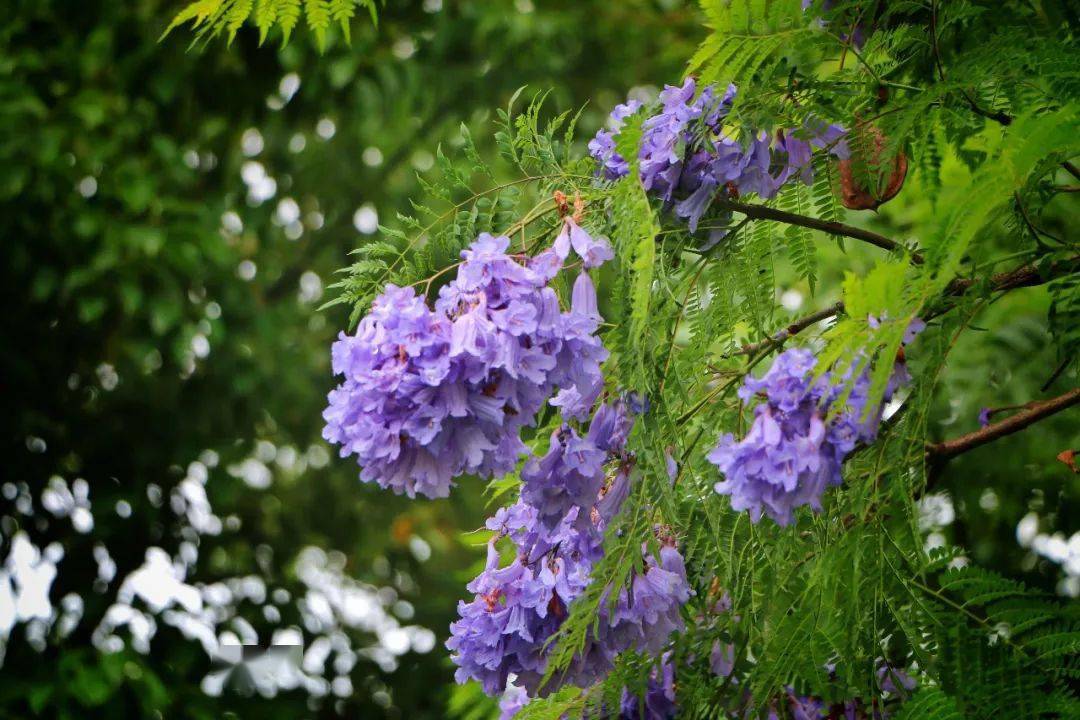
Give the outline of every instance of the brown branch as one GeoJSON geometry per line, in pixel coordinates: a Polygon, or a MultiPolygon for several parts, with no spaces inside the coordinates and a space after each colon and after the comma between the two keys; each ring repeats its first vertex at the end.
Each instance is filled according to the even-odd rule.
{"type": "Polygon", "coordinates": [[[937,3],[936,0],[931,3],[931,25],[930,29],[932,42],[932,50],[940,81],[945,81],[945,74],[939,51],[937,27],[937,3]]]}
{"type": "Polygon", "coordinates": [[[1072,176],[1078,180],[1080,180],[1080,168],[1068,161],[1062,163],[1063,168],[1067,170],[1072,176]]]}
{"type": "MultiPolygon", "coordinates": [[[[1080,255],[1068,260],[1052,264],[1044,274],[1033,264],[1024,265],[1011,270],[993,275],[990,280],[990,288],[992,292],[1006,291],[1019,288],[1041,285],[1053,279],[1080,269],[1080,255]]],[[[841,300],[832,305],[796,320],[770,338],[757,342],[744,345],[731,355],[742,355],[753,354],[769,346],[779,346],[786,340],[820,321],[836,316],[844,312],[844,305],[841,300]]],[[[954,297],[961,296],[977,283],[974,279],[959,278],[952,281],[945,290],[945,295],[954,297]]],[[[924,320],[941,315],[945,310],[928,313],[924,320]]]]}
{"type": "Polygon", "coordinates": [[[1009,126],[1013,121],[1013,117],[1002,111],[989,111],[985,110],[978,105],[973,97],[966,91],[961,91],[970,108],[974,113],[983,117],[994,121],[1003,126],[1009,126]]]}
{"type": "Polygon", "coordinates": [[[910,252],[912,264],[922,264],[923,258],[916,252],[912,252],[899,243],[879,234],[860,228],[840,223],[797,214],[762,205],[746,203],[732,200],[716,200],[716,204],[722,209],[737,212],[753,219],[774,221],[821,231],[834,235],[843,236],[859,240],[891,252],[910,252]]]}
{"type": "Polygon", "coordinates": [[[771,345],[781,345],[785,340],[820,321],[833,317],[843,312],[844,305],[841,300],[832,305],[796,320],[770,338],[755,343],[745,344],[732,355],[742,355],[753,354],[771,345]]]}
{"type": "Polygon", "coordinates": [[[975,448],[1024,429],[1038,421],[1067,409],[1080,403],[1080,386],[1050,400],[1032,402],[1025,405],[1024,409],[1005,419],[974,432],[944,442],[927,445],[927,453],[931,458],[943,460],[954,457],[975,448]]]}
{"type": "MultiPolygon", "coordinates": [[[[994,292],[1041,285],[1053,279],[1080,270],[1080,256],[1075,256],[1066,260],[1052,263],[1043,272],[1036,264],[1027,264],[992,276],[990,282],[990,289],[994,292]]],[[[959,278],[954,280],[946,287],[945,295],[960,296],[966,293],[978,281],[968,278],[959,278]]]]}

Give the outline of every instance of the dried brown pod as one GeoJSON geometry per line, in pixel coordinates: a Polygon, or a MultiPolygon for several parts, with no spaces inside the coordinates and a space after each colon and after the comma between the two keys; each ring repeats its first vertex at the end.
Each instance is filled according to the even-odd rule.
{"type": "Polygon", "coordinates": [[[873,125],[859,131],[864,134],[861,142],[851,142],[851,157],[838,163],[842,204],[851,210],[875,209],[898,194],[904,183],[908,167],[908,161],[904,152],[898,152],[893,160],[891,173],[869,171],[866,169],[885,166],[881,157],[886,145],[886,137],[873,125]],[[878,174],[876,187],[868,188],[863,182],[870,175],[878,174]],[[856,167],[860,168],[858,173],[860,177],[856,179],[856,167]],[[868,149],[871,157],[866,157],[868,149]]]}

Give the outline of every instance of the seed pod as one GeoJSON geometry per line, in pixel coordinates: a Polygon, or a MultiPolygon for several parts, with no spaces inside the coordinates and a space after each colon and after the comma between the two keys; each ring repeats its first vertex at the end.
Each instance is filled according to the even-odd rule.
{"type": "Polygon", "coordinates": [[[871,126],[860,131],[864,136],[851,144],[851,157],[838,163],[842,204],[849,209],[875,209],[897,195],[902,187],[907,174],[908,162],[906,156],[902,151],[897,153],[891,164],[891,172],[880,172],[876,169],[886,166],[881,157],[886,145],[886,139],[878,128],[871,126]]]}

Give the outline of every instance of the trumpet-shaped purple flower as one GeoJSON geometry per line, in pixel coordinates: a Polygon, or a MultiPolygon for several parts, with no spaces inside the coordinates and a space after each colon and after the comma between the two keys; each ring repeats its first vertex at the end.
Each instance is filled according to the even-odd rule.
{"type": "Polygon", "coordinates": [[[528,460],[521,471],[522,487],[522,500],[537,510],[540,520],[549,526],[558,525],[572,507],[586,508],[594,505],[604,481],[604,465],[608,455],[587,438],[582,438],[570,427],[565,425],[552,434],[549,451],[544,456],[528,460]]]}
{"type": "Polygon", "coordinates": [[[600,237],[595,239],[579,226],[573,218],[566,217],[562,231],[555,240],[553,248],[556,254],[563,260],[567,259],[571,246],[576,254],[582,259],[583,267],[587,269],[596,267],[613,258],[614,254],[606,238],[600,237]]]}
{"type": "Polygon", "coordinates": [[[547,668],[546,643],[566,619],[570,606],[590,585],[592,568],[601,559],[603,533],[629,492],[629,459],[623,450],[633,422],[621,402],[598,408],[584,437],[567,427],[555,431],[548,454],[527,464],[522,473],[522,494],[516,505],[498,511],[486,526],[514,544],[514,556],[508,565],[501,567],[493,540],[484,572],[469,585],[474,600],[459,603],[459,620],[452,624],[448,646],[457,665],[457,680],[478,679],[488,694],[501,693],[509,677],[531,695],[553,691],[565,683],[586,686],[609,672],[618,653],[631,649],[659,654],[673,631],[683,628],[680,609],[691,594],[682,560],[672,541],[665,543],[657,556],[647,555],[642,572],[634,576],[611,603],[609,597],[600,602],[596,627],[586,638],[585,647],[568,668],[541,689],[540,682],[547,668]]]}
{"type": "Polygon", "coordinates": [[[702,152],[701,139],[718,132],[721,119],[725,116],[734,96],[734,86],[730,86],[722,98],[716,98],[714,86],[707,86],[698,94],[694,78],[687,78],[681,86],[666,86],[660,95],[661,111],[644,121],[639,159],[641,179],[646,189],[666,202],[671,201],[676,190],[682,189],[692,193],[700,185],[703,169],[707,163],[707,154],[702,152]]]}
{"type": "MultiPolygon", "coordinates": [[[[675,669],[666,654],[651,671],[644,695],[638,696],[627,689],[623,690],[617,715],[607,712],[605,708],[601,708],[598,716],[589,711],[584,717],[590,720],[611,717],[621,720],[671,720],[676,717],[678,709],[675,690],[675,669]]],[[[500,698],[499,705],[500,713],[499,720],[511,720],[530,701],[526,689],[510,684],[500,698]]]]}
{"type": "Polygon", "coordinates": [[[755,523],[764,512],[782,526],[791,523],[795,508],[807,505],[820,512],[822,495],[828,487],[841,484],[841,464],[859,442],[869,443],[877,436],[881,408],[865,413],[870,383],[869,374],[863,370],[852,381],[850,369],[846,377],[836,377],[827,372],[816,380],[813,375],[817,359],[806,349],[791,349],[777,356],[768,372],[760,378],[748,377],[738,392],[744,403],[749,404],[757,397],[763,400],[753,408],[754,419],[746,436],[738,440],[730,433],[722,436],[708,458],[723,474],[724,480],[715,486],[716,492],[729,496],[734,510],[749,510],[755,523]],[[845,406],[829,420],[831,406],[839,400],[848,384],[850,390],[845,406]]]}
{"type": "Polygon", "coordinates": [[[619,716],[619,720],[670,720],[676,717],[678,710],[676,699],[674,666],[666,655],[651,672],[644,696],[639,697],[624,688],[619,716]]]}
{"type": "MultiPolygon", "coordinates": [[[[362,479],[407,495],[447,496],[454,478],[467,473],[488,477],[510,472],[526,449],[518,436],[558,388],[557,404],[571,416],[586,416],[604,386],[600,366],[608,355],[596,333],[600,320],[594,289],[587,275],[580,275],[569,312],[561,312],[555,291],[546,285],[563,263],[555,251],[524,265],[506,253],[509,239],[483,234],[465,251],[455,279],[441,289],[433,311],[409,288],[387,287],[352,336],[342,334],[332,348],[333,370],[345,380],[329,394],[324,438],[341,446],[341,456],[357,455],[362,479]]],[[[604,245],[590,239],[576,242],[593,261],[602,262],[604,245]]]]}
{"type": "Polygon", "coordinates": [[[882,661],[877,670],[877,676],[880,688],[883,692],[901,695],[913,691],[917,685],[917,681],[902,669],[893,667],[882,661]]]}
{"type": "MultiPolygon", "coordinates": [[[[681,86],[666,86],[659,96],[659,111],[643,121],[639,163],[640,178],[646,190],[669,206],[694,231],[720,192],[733,196],[755,194],[764,199],[772,198],[786,182],[796,178],[807,184],[813,183],[812,157],[814,150],[825,150],[842,159],[849,157],[844,128],[812,118],[799,129],[776,132],[774,137],[762,130],[746,133],[741,140],[726,134],[723,125],[736,93],[735,85],[730,85],[719,98],[716,86],[708,85],[698,90],[694,78],[687,78],[681,86]]],[[[589,145],[590,152],[600,165],[600,171],[606,179],[617,179],[629,173],[629,164],[614,150],[621,122],[599,132],[589,145]]],[[[711,242],[717,242],[724,234],[713,228],[711,242]]]]}
{"type": "Polygon", "coordinates": [[[500,699],[498,705],[500,713],[499,720],[511,720],[530,700],[524,688],[509,684],[500,699]]]}
{"type": "Polygon", "coordinates": [[[605,178],[609,180],[615,180],[629,173],[629,163],[616,151],[615,137],[624,124],[626,119],[638,111],[643,106],[640,101],[632,99],[625,103],[616,106],[609,115],[608,128],[599,130],[594,138],[589,142],[588,147],[590,154],[600,162],[605,178]]]}
{"type": "Polygon", "coordinates": [[[580,273],[573,287],[570,311],[564,317],[561,348],[557,356],[557,371],[551,380],[561,388],[551,401],[551,405],[559,407],[564,417],[583,420],[588,417],[603,387],[603,376],[599,368],[609,354],[596,334],[602,319],[599,312],[595,288],[588,274],[580,273]]]}
{"type": "Polygon", "coordinates": [[[735,661],[735,649],[733,644],[715,640],[712,646],[710,654],[710,668],[713,673],[719,677],[727,678],[731,675],[734,669],[735,661]]]}

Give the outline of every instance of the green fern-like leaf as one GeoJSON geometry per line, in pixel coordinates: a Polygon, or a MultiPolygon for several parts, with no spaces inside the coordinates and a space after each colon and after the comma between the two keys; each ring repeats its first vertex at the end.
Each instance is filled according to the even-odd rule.
{"type": "Polygon", "coordinates": [[[896,715],[896,720],[963,720],[964,716],[960,711],[954,698],[944,692],[938,687],[923,687],[913,697],[906,701],[896,715]]]}
{"type": "Polygon", "coordinates": [[[280,30],[283,45],[288,43],[297,25],[304,18],[320,53],[325,50],[328,31],[332,23],[337,25],[346,41],[351,41],[351,28],[358,6],[366,8],[373,24],[377,24],[378,14],[375,0],[195,0],[178,12],[162,34],[163,38],[181,25],[189,24],[197,41],[206,41],[223,35],[230,44],[245,23],[257,28],[260,46],[275,28],[280,30]]]}
{"type": "Polygon", "coordinates": [[[316,44],[321,53],[325,48],[326,40],[326,34],[331,22],[331,0],[304,0],[304,8],[307,25],[312,32],[316,40],[316,44]]]}

